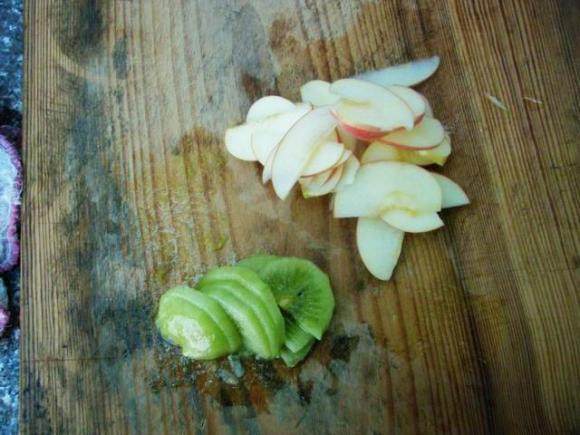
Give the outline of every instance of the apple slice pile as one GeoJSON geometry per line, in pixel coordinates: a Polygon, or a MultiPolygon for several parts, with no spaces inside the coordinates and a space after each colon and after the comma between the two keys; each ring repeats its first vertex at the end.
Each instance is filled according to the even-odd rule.
{"type": "Polygon", "coordinates": [[[439,64],[439,57],[434,57],[366,73],[331,83],[319,80],[308,81],[301,89],[302,102],[296,104],[279,96],[267,96],[255,102],[249,110],[245,124],[227,130],[225,140],[228,151],[241,160],[258,161],[264,166],[262,179],[264,183],[271,180],[276,194],[283,200],[288,196],[295,184],[299,184],[305,198],[334,194],[331,207],[336,218],[358,217],[357,246],[364,264],[375,277],[386,281],[390,278],[398,261],[405,232],[416,233],[430,231],[444,226],[438,213],[443,209],[468,204],[469,200],[463,190],[451,180],[421,167],[435,164],[443,166],[451,152],[450,138],[443,126],[435,117],[427,99],[410,87],[425,80],[435,72],[439,64]],[[354,153],[359,142],[368,144],[359,161],[354,153]]]}

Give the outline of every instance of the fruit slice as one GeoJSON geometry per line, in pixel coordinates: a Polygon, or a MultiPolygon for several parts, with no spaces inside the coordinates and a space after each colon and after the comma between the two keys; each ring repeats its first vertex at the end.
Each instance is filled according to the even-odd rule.
{"type": "Polygon", "coordinates": [[[403,161],[401,149],[395,147],[381,142],[375,141],[370,144],[366,149],[363,154],[361,158],[361,162],[363,165],[365,164],[382,161],[403,161]]]}
{"type": "Polygon", "coordinates": [[[434,148],[425,150],[407,150],[377,141],[371,143],[364,152],[361,159],[362,164],[372,163],[378,161],[400,161],[417,165],[426,165],[435,164],[443,165],[451,152],[451,148],[447,134],[443,141],[434,148]]]}
{"type": "Polygon", "coordinates": [[[338,134],[339,139],[344,145],[347,150],[354,151],[356,147],[357,143],[357,141],[356,137],[349,133],[339,126],[336,130],[338,134]]]}
{"type": "Polygon", "coordinates": [[[272,180],[275,191],[281,200],[286,198],[304,170],[313,154],[320,139],[331,133],[336,127],[336,121],[327,107],[321,107],[311,111],[298,120],[282,140],[277,148],[272,166],[272,180]]]}
{"type": "Polygon", "coordinates": [[[298,351],[297,352],[293,352],[286,348],[283,349],[280,355],[287,367],[291,368],[294,367],[304,359],[309,353],[311,349],[315,342],[313,341],[298,351]]]}
{"type": "Polygon", "coordinates": [[[181,286],[170,289],[161,297],[156,322],[162,336],[169,341],[181,347],[185,356],[196,359],[213,359],[237,351],[241,345],[241,337],[235,325],[218,303],[202,293],[185,286],[181,286]]]}
{"type": "Polygon", "coordinates": [[[344,164],[353,154],[353,153],[351,150],[345,149],[340,159],[335,163],[334,167],[344,164]]]}
{"type": "Polygon", "coordinates": [[[401,99],[408,105],[412,112],[414,117],[414,122],[416,126],[423,118],[425,114],[426,110],[426,101],[424,97],[420,94],[414,90],[408,87],[400,86],[389,86],[387,89],[401,99]]]}
{"type": "Polygon", "coordinates": [[[328,105],[332,105],[336,103],[340,100],[339,96],[330,92],[330,83],[320,80],[312,80],[301,87],[300,90],[302,101],[312,104],[314,107],[318,107],[328,105]]]}
{"type": "Polygon", "coordinates": [[[344,145],[338,142],[324,142],[319,146],[308,163],[301,176],[311,176],[322,172],[335,166],[341,158],[345,150],[344,145]]]}
{"type": "Polygon", "coordinates": [[[371,107],[354,106],[345,101],[341,106],[342,113],[340,115],[335,111],[332,112],[337,119],[339,124],[339,129],[356,140],[359,140],[369,142],[384,136],[385,132],[380,128],[368,124],[367,121],[373,112],[371,107]],[[355,125],[353,119],[365,118],[364,124],[355,125]],[[359,111],[364,110],[362,114],[359,111]]]}
{"type": "Polygon", "coordinates": [[[333,191],[341,179],[344,168],[344,165],[341,165],[333,169],[330,169],[330,175],[326,181],[322,184],[318,184],[311,180],[315,179],[314,177],[302,178],[299,180],[300,182],[304,198],[316,197],[325,195],[333,191]]]}
{"type": "Polygon", "coordinates": [[[251,147],[251,141],[252,135],[257,128],[257,124],[246,124],[227,129],[225,135],[225,145],[229,153],[239,159],[247,161],[256,161],[257,159],[251,147]]]}
{"type": "Polygon", "coordinates": [[[257,254],[259,255],[254,255],[242,260],[238,262],[238,266],[244,267],[250,269],[259,274],[264,267],[268,266],[271,262],[280,258],[280,257],[274,255],[262,254],[257,254]]]}
{"type": "Polygon", "coordinates": [[[261,163],[265,164],[271,152],[273,151],[293,125],[303,116],[311,110],[311,106],[304,104],[298,104],[295,108],[290,111],[269,117],[259,122],[251,137],[251,147],[254,154],[261,163]]]}
{"type": "Polygon", "coordinates": [[[265,164],[264,163],[264,168],[262,174],[262,180],[263,184],[265,184],[272,179],[272,168],[276,152],[275,148],[270,154],[265,164]]]}
{"type": "Polygon", "coordinates": [[[358,170],[360,166],[358,159],[353,155],[351,155],[348,160],[344,164],[344,169],[339,182],[338,183],[335,188],[336,191],[340,190],[345,187],[353,183],[355,179],[358,170]]]}
{"type": "Polygon", "coordinates": [[[418,60],[404,64],[388,67],[380,70],[367,72],[354,77],[356,78],[374,83],[381,86],[399,85],[404,86],[413,86],[429,78],[438,68],[441,59],[437,56],[418,60]]]}
{"type": "Polygon", "coordinates": [[[216,283],[221,283],[225,281],[231,281],[248,290],[250,294],[256,298],[257,302],[254,306],[264,307],[267,315],[264,320],[268,321],[272,324],[273,332],[277,338],[274,342],[282,343],[284,339],[284,321],[271,289],[260,278],[253,270],[244,267],[236,266],[223,266],[225,267],[214,268],[201,279],[198,284],[198,288],[202,290],[204,286],[216,283]]]}
{"type": "Polygon", "coordinates": [[[390,225],[405,232],[415,233],[431,231],[438,228],[442,227],[444,224],[436,212],[418,214],[404,210],[391,209],[381,214],[381,218],[390,225]]]}
{"type": "Polygon", "coordinates": [[[426,149],[433,148],[440,144],[445,139],[445,132],[441,123],[436,119],[428,117],[424,117],[423,119],[416,127],[409,131],[397,131],[380,138],[378,141],[391,145],[406,149],[416,150],[417,149],[426,149]]]}
{"type": "Polygon", "coordinates": [[[260,121],[268,117],[291,111],[295,108],[295,104],[289,100],[279,96],[265,96],[254,102],[248,111],[246,119],[246,123],[250,123],[260,121]]]}
{"type": "Polygon", "coordinates": [[[469,199],[463,189],[456,183],[450,179],[442,175],[435,173],[431,173],[435,179],[438,183],[442,191],[442,207],[447,208],[456,207],[466,205],[470,203],[469,199]]]}
{"type": "Polygon", "coordinates": [[[282,310],[292,316],[298,325],[304,330],[320,340],[330,322],[335,304],[333,295],[328,276],[312,263],[306,260],[297,258],[282,258],[273,262],[260,273],[260,277],[270,286],[278,304],[282,310]]]}
{"type": "Polygon", "coordinates": [[[224,281],[204,285],[200,290],[205,294],[216,301],[223,308],[236,324],[243,339],[243,344],[246,349],[260,357],[267,359],[276,357],[280,351],[280,347],[271,341],[271,336],[273,325],[263,317],[263,311],[255,310],[254,307],[259,304],[256,298],[248,291],[241,286],[231,282],[224,281]]]}
{"type": "Polygon", "coordinates": [[[414,117],[412,111],[404,101],[388,90],[380,86],[360,80],[350,79],[344,79],[334,82],[331,86],[331,91],[348,101],[341,101],[336,105],[335,112],[340,122],[350,126],[365,129],[365,126],[372,127],[380,131],[388,132],[402,127],[411,130],[414,125],[414,117]]]}
{"type": "Polygon", "coordinates": [[[400,255],[404,237],[404,232],[396,228],[377,218],[359,218],[357,224],[357,247],[362,260],[366,267],[372,275],[381,280],[387,280],[391,277],[400,255]]]}
{"type": "Polygon", "coordinates": [[[422,95],[421,95],[424,100],[425,104],[425,115],[430,117],[434,117],[434,113],[432,108],[427,98],[422,95]]]}
{"type": "Polygon", "coordinates": [[[312,335],[300,328],[294,319],[290,317],[286,317],[286,334],[285,347],[292,352],[299,352],[303,348],[313,342],[315,339],[312,335]]]}
{"type": "Polygon", "coordinates": [[[421,212],[433,212],[441,210],[441,190],[438,184],[429,172],[417,166],[400,162],[375,162],[361,166],[356,175],[354,182],[336,193],[335,199],[334,214],[336,218],[355,217],[377,217],[388,208],[403,208],[410,211],[421,212]]]}

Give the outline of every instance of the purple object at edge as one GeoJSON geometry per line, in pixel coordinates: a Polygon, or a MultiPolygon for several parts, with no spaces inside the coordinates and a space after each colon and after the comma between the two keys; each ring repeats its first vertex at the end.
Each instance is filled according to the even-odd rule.
{"type": "Polygon", "coordinates": [[[18,263],[19,255],[18,224],[20,208],[20,198],[22,186],[22,168],[19,153],[15,146],[0,134],[0,272],[8,271],[18,263]]]}

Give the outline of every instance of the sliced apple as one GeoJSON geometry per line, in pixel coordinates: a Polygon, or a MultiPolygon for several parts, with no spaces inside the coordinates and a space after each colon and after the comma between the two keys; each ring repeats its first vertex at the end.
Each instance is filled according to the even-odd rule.
{"type": "Polygon", "coordinates": [[[401,208],[409,211],[426,213],[440,211],[442,202],[441,189],[429,172],[417,166],[400,162],[375,162],[361,166],[356,175],[354,182],[350,185],[346,186],[336,194],[334,213],[336,218],[359,217],[379,217],[386,208],[401,208]]]}
{"type": "Polygon", "coordinates": [[[330,92],[330,83],[320,80],[312,80],[301,87],[300,90],[302,101],[309,103],[316,107],[335,104],[340,100],[339,96],[330,92]]]}
{"type": "Polygon", "coordinates": [[[335,167],[343,164],[353,155],[352,151],[347,149],[344,149],[343,153],[339,160],[336,162],[335,167]]]}
{"type": "Polygon", "coordinates": [[[252,135],[257,128],[256,124],[246,124],[227,129],[225,133],[225,145],[228,152],[237,158],[246,161],[256,161],[257,158],[252,149],[251,142],[252,135]]]}
{"type": "Polygon", "coordinates": [[[301,178],[300,181],[304,198],[316,197],[325,195],[333,191],[339,182],[342,176],[344,170],[344,166],[340,166],[336,168],[331,170],[330,169],[330,174],[325,182],[321,184],[316,183],[315,178],[301,178]]]}
{"type": "Polygon", "coordinates": [[[439,145],[434,148],[426,150],[421,150],[415,152],[420,158],[429,160],[433,163],[443,166],[451,153],[452,149],[449,135],[446,133],[443,141],[439,145]]]}
{"type": "Polygon", "coordinates": [[[254,154],[261,163],[265,164],[269,155],[295,123],[311,109],[311,106],[307,104],[298,104],[292,110],[268,117],[257,123],[256,127],[251,137],[251,146],[254,154]]]}
{"type": "Polygon", "coordinates": [[[375,141],[370,144],[366,149],[363,154],[361,158],[361,162],[363,165],[369,163],[381,161],[404,161],[401,157],[401,150],[397,148],[390,145],[385,144],[381,142],[375,141]]]}
{"type": "Polygon", "coordinates": [[[329,179],[333,172],[335,168],[331,168],[323,172],[312,176],[304,176],[300,178],[301,184],[308,184],[321,186],[329,179]]]}
{"type": "Polygon", "coordinates": [[[270,154],[265,164],[264,163],[264,168],[262,174],[262,180],[263,184],[265,184],[272,179],[272,169],[274,158],[276,152],[275,148],[270,154]]]}
{"type": "Polygon", "coordinates": [[[330,88],[331,92],[339,96],[346,101],[341,100],[336,106],[335,111],[338,118],[347,125],[355,127],[370,127],[387,132],[400,128],[412,129],[414,125],[414,119],[412,111],[405,102],[387,89],[369,82],[353,79],[342,79],[333,83],[330,88]]]}
{"type": "Polygon", "coordinates": [[[435,73],[440,63],[440,59],[437,55],[432,57],[418,60],[404,64],[389,67],[379,70],[368,72],[355,76],[355,78],[371,82],[381,86],[401,85],[402,86],[413,86],[425,80],[435,73]]]}
{"type": "Polygon", "coordinates": [[[400,255],[404,237],[404,232],[393,227],[380,219],[374,218],[364,218],[360,217],[357,223],[357,247],[362,260],[366,267],[372,275],[381,280],[387,280],[391,277],[400,255]]]}
{"type": "Polygon", "coordinates": [[[393,132],[380,138],[379,141],[391,145],[406,149],[416,150],[419,149],[428,149],[433,148],[440,144],[445,137],[445,131],[441,123],[435,118],[425,117],[416,127],[409,131],[404,130],[393,132]]]}
{"type": "Polygon", "coordinates": [[[400,86],[389,86],[387,89],[405,102],[409,107],[413,113],[415,126],[423,119],[426,112],[426,101],[424,97],[419,93],[412,89],[408,87],[400,86]]]}
{"type": "Polygon", "coordinates": [[[419,214],[404,210],[392,209],[382,213],[381,217],[385,222],[394,227],[406,232],[415,233],[431,231],[438,228],[442,227],[444,224],[436,212],[419,214]]]}
{"type": "Polygon", "coordinates": [[[320,139],[328,135],[335,129],[337,124],[328,107],[324,106],[311,111],[298,120],[283,138],[276,150],[272,167],[272,180],[275,192],[282,199],[286,198],[306,167],[313,154],[320,139]]]}
{"type": "Polygon", "coordinates": [[[295,104],[289,100],[279,96],[265,96],[253,103],[248,112],[246,118],[246,122],[248,123],[260,121],[268,117],[291,111],[295,108],[295,104]]]}
{"type": "Polygon", "coordinates": [[[361,159],[362,164],[370,163],[378,161],[400,161],[423,166],[435,164],[443,165],[451,152],[451,147],[447,134],[443,141],[437,146],[431,149],[414,151],[400,148],[377,141],[371,143],[364,152],[361,159]]]}
{"type": "Polygon", "coordinates": [[[357,172],[360,167],[360,163],[356,156],[351,155],[345,163],[343,164],[344,168],[342,175],[338,183],[335,188],[336,191],[338,191],[349,185],[350,185],[354,182],[357,172]]]}
{"type": "MultiPolygon", "coordinates": [[[[346,119],[349,115],[349,109],[343,107],[342,119],[335,111],[333,113],[337,118],[339,125],[339,130],[343,131],[346,134],[354,138],[355,143],[357,139],[364,141],[369,142],[384,136],[385,132],[383,130],[373,126],[365,124],[359,125],[350,124],[346,119]]],[[[369,108],[368,111],[373,110],[369,108]]],[[[355,109],[359,111],[359,108],[355,109]]]]}
{"type": "Polygon", "coordinates": [[[302,176],[311,176],[325,171],[335,166],[341,158],[345,150],[344,145],[338,142],[324,142],[318,146],[316,150],[302,174],[302,176]]]}
{"type": "Polygon", "coordinates": [[[442,193],[442,207],[447,208],[456,207],[466,205],[470,203],[469,199],[463,189],[456,183],[447,177],[436,173],[431,173],[440,186],[442,193]]]}
{"type": "Polygon", "coordinates": [[[336,130],[336,131],[338,135],[339,141],[343,143],[346,149],[353,151],[356,149],[357,142],[357,138],[351,134],[349,133],[339,126],[336,130]]]}
{"type": "Polygon", "coordinates": [[[431,105],[427,99],[427,98],[422,95],[421,95],[425,103],[425,115],[430,117],[434,117],[434,113],[431,105]]]}

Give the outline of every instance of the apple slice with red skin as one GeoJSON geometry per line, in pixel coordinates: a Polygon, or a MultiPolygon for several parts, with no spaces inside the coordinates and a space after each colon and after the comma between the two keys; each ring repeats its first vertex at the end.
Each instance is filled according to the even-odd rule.
{"type": "Polygon", "coordinates": [[[423,119],[416,127],[409,131],[404,130],[393,132],[380,138],[379,141],[394,146],[409,150],[422,150],[434,148],[444,140],[445,136],[445,131],[441,123],[436,119],[428,117],[424,117],[423,119]]]}
{"type": "Polygon", "coordinates": [[[357,247],[362,260],[369,272],[378,279],[383,280],[389,280],[391,277],[400,256],[404,237],[404,232],[391,226],[382,220],[377,218],[362,218],[358,218],[356,234],[357,242],[357,247]]]}
{"type": "Polygon", "coordinates": [[[393,85],[410,86],[415,86],[428,78],[435,73],[440,63],[439,55],[434,57],[417,60],[404,64],[397,65],[374,71],[365,72],[354,77],[358,79],[371,82],[384,87],[393,85]]]}
{"type": "Polygon", "coordinates": [[[381,213],[381,217],[385,222],[394,227],[403,231],[413,233],[425,232],[434,230],[443,226],[444,223],[436,212],[418,214],[407,210],[391,209],[381,213]]]}
{"type": "Polygon", "coordinates": [[[406,103],[412,111],[414,118],[414,124],[416,125],[420,123],[426,113],[426,101],[424,97],[419,93],[412,89],[408,87],[400,86],[389,86],[387,89],[398,97],[406,103]]]}
{"type": "Polygon", "coordinates": [[[414,125],[414,118],[412,110],[402,99],[383,87],[359,80],[351,79],[342,79],[333,83],[330,88],[331,92],[342,98],[334,107],[334,112],[340,122],[346,126],[345,130],[357,137],[365,136],[361,130],[369,132],[371,136],[379,131],[388,132],[400,128],[412,129],[414,125]]]}
{"type": "Polygon", "coordinates": [[[282,97],[272,95],[274,96],[266,96],[261,98],[254,102],[248,111],[246,118],[246,122],[249,123],[260,121],[268,117],[291,111],[297,106],[293,102],[282,97]]]}
{"type": "Polygon", "coordinates": [[[441,189],[432,175],[424,169],[415,165],[399,162],[377,162],[364,165],[357,171],[354,182],[336,193],[334,208],[334,216],[338,218],[357,217],[379,217],[386,209],[403,209],[417,213],[427,213],[441,211],[442,197],[441,189]]]}
{"type": "Polygon", "coordinates": [[[445,138],[439,145],[433,148],[424,150],[407,150],[377,141],[371,143],[364,152],[361,159],[361,163],[364,164],[380,161],[399,161],[424,166],[434,164],[443,165],[451,152],[451,147],[448,135],[445,138]]]}
{"type": "Polygon", "coordinates": [[[312,80],[301,87],[300,90],[302,101],[309,103],[316,107],[337,104],[341,97],[335,94],[330,91],[331,84],[325,81],[319,80],[312,80]]]}
{"type": "Polygon", "coordinates": [[[284,201],[301,175],[315,151],[320,139],[328,135],[335,129],[337,124],[328,107],[324,106],[311,111],[298,120],[283,138],[276,149],[272,166],[272,180],[275,192],[284,201]]]}

